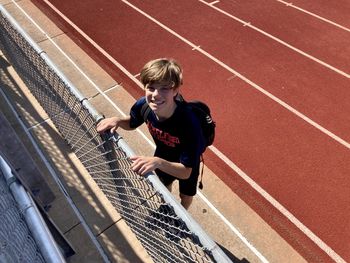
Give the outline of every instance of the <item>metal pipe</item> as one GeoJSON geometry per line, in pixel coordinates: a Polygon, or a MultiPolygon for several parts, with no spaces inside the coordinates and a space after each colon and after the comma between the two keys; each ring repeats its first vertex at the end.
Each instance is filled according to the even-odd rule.
{"type": "Polygon", "coordinates": [[[12,174],[11,169],[4,159],[0,155],[0,167],[6,180],[9,187],[15,199],[18,204],[20,210],[24,217],[26,222],[41,253],[46,262],[59,263],[66,262],[60,251],[39,211],[30,195],[27,192],[21,184],[17,181],[16,177],[12,174]]]}
{"type": "MultiPolygon", "coordinates": [[[[206,248],[212,253],[214,258],[217,262],[224,263],[233,263],[229,258],[222,250],[202,228],[191,216],[176,199],[168,190],[155,174],[152,172],[145,176],[152,184],[156,190],[160,193],[166,202],[172,206],[176,214],[185,222],[187,226],[191,231],[197,235],[202,245],[206,248]]],[[[118,146],[122,148],[125,153],[130,157],[135,156],[134,152],[124,140],[120,135],[116,138],[114,137],[115,142],[118,146]]]]}

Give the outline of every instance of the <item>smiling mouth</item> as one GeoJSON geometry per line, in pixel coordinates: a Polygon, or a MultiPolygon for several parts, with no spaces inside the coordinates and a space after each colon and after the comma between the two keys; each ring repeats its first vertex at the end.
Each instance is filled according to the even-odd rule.
{"type": "Polygon", "coordinates": [[[165,103],[163,102],[165,101],[151,101],[151,105],[152,104],[156,106],[159,106],[165,103]]]}

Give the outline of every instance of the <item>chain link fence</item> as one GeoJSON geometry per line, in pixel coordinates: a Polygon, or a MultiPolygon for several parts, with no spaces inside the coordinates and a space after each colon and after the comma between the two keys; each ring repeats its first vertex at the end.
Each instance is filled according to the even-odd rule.
{"type": "Polygon", "coordinates": [[[0,262],[32,262],[43,263],[45,262],[35,241],[27,225],[23,215],[8,186],[2,170],[0,168],[0,241],[0,262]]]}
{"type": "Polygon", "coordinates": [[[220,248],[201,228],[181,206],[162,184],[154,174],[142,177],[134,173],[130,168],[130,157],[133,153],[124,140],[119,137],[99,135],[96,130],[96,123],[102,118],[89,103],[55,66],[42,50],[26,34],[3,8],[0,8],[0,48],[35,97],[47,113],[63,137],[100,188],[141,242],[144,247],[155,262],[231,262],[220,248]]]}
{"type": "Polygon", "coordinates": [[[20,182],[15,176],[16,172],[4,158],[0,154],[0,233],[0,263],[15,263],[19,262],[38,263],[44,262],[57,263],[61,263],[66,262],[48,227],[35,202],[20,182]]]}

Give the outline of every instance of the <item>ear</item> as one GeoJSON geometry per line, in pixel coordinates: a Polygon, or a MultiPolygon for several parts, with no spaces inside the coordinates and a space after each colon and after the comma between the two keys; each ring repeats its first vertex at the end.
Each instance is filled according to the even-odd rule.
{"type": "Polygon", "coordinates": [[[179,87],[178,87],[173,90],[174,94],[173,98],[174,96],[174,99],[176,99],[179,93],[179,87]]]}
{"type": "Polygon", "coordinates": [[[176,101],[182,102],[183,100],[183,98],[181,94],[179,93],[178,92],[174,98],[175,102],[176,101]]]}

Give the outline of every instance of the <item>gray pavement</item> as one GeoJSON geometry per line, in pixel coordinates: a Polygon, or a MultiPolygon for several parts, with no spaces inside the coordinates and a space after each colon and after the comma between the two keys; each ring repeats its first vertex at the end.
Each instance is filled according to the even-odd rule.
{"type": "MultiPolygon", "coordinates": [[[[10,100],[25,125],[25,129],[21,128],[17,118],[9,108],[4,98],[0,97],[1,110],[5,113],[29,150],[33,153],[34,160],[42,170],[57,197],[49,213],[52,218],[76,251],[75,255],[68,259],[69,262],[103,262],[106,257],[113,262],[153,262],[130,231],[123,220],[106,199],[74,155],[62,140],[45,113],[35,100],[2,55],[0,60],[0,86],[10,100]],[[43,161],[28,136],[32,136],[47,161],[43,161]],[[61,188],[57,183],[57,179],[62,183],[61,188]]],[[[189,211],[194,218],[212,238],[229,251],[239,263],[244,259],[250,262],[260,262],[266,259],[270,262],[305,262],[305,260],[235,194],[206,167],[204,176],[205,188],[195,199],[189,211]],[[206,197],[222,214],[218,215],[205,201],[206,197]],[[247,239],[243,240],[234,231],[238,230],[247,239]],[[223,217],[232,224],[225,224],[223,217]]],[[[91,103],[96,109],[107,117],[128,113],[130,105],[134,102],[134,98],[129,94],[65,34],[28,0],[16,1],[0,0],[1,4],[10,12],[24,29],[46,52],[50,58],[91,103]],[[44,31],[42,32],[25,16],[20,8],[27,12],[44,31]],[[78,65],[78,69],[72,63],[78,65]]],[[[153,147],[144,137],[150,138],[144,126],[137,131],[120,133],[136,153],[148,155],[153,154],[153,147]]],[[[173,194],[177,195],[177,189],[173,189],[173,194]]]]}

